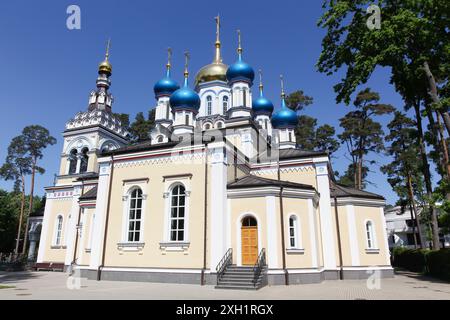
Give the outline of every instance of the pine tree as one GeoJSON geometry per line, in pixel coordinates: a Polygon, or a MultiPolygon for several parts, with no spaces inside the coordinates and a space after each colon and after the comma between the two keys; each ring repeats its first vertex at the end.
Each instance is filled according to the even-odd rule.
{"type": "Polygon", "coordinates": [[[340,119],[340,126],[345,130],[337,136],[347,147],[348,152],[352,160],[352,165],[350,168],[354,169],[354,186],[359,189],[363,189],[363,170],[365,158],[370,152],[378,153],[384,150],[383,132],[381,124],[373,120],[374,116],[379,116],[388,114],[393,112],[394,108],[390,105],[379,103],[380,98],[378,93],[373,92],[368,88],[358,93],[354,103],[355,111],[350,112],[340,119]]]}

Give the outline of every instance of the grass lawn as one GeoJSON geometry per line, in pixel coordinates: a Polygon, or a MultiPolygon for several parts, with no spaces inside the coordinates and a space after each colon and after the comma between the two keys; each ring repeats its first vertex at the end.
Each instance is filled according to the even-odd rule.
{"type": "Polygon", "coordinates": [[[0,289],[6,289],[15,288],[15,286],[12,286],[0,285],[0,289]]]}

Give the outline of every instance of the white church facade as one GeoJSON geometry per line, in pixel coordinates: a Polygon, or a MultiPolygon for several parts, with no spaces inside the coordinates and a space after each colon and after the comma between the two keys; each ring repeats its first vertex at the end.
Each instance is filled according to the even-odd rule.
{"type": "Polygon", "coordinates": [[[112,111],[113,98],[109,91],[112,71],[108,49],[105,61],[100,64],[96,89],[90,95],[87,111],[81,112],[66,124],[60,170],[54,185],[46,188],[46,204],[36,267],[43,270],[57,266],[67,271],[79,270],[82,276],[94,279],[210,284],[233,288],[320,282],[325,279],[344,279],[367,278],[374,269],[384,276],[392,276],[383,209],[386,203],[382,196],[338,185],[334,179],[329,156],[326,152],[312,152],[298,149],[295,140],[297,114],[286,106],[283,87],[281,106],[275,110],[273,103],[264,97],[261,76],[258,92],[253,92],[254,70],[243,60],[240,40],[237,62],[227,67],[221,57],[220,26],[218,22],[214,61],[197,72],[193,89],[189,87],[188,55],[184,75],[184,84],[180,87],[171,77],[170,51],[166,76],[155,85],[156,107],[156,122],[148,141],[130,144],[126,130],[112,111]]]}

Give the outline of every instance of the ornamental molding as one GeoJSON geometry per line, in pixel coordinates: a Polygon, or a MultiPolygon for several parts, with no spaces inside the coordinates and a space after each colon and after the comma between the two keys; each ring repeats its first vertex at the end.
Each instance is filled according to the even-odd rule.
{"type": "MultiPolygon", "coordinates": [[[[283,173],[294,173],[299,172],[303,173],[308,172],[314,172],[315,170],[314,166],[310,165],[306,166],[302,166],[288,167],[280,168],[280,172],[283,173]]],[[[278,168],[274,166],[275,167],[264,169],[255,169],[251,170],[251,174],[258,175],[256,176],[267,175],[275,174],[278,172],[278,168]]]]}
{"type": "Polygon", "coordinates": [[[81,112],[77,113],[73,119],[69,120],[66,124],[66,130],[80,129],[81,128],[97,125],[100,125],[104,127],[125,138],[129,134],[122,126],[121,121],[110,112],[104,110],[100,110],[96,109],[96,110],[81,112]]]}
{"type": "Polygon", "coordinates": [[[157,164],[178,164],[182,165],[195,164],[201,164],[204,160],[203,153],[196,153],[192,154],[187,154],[170,156],[160,157],[156,157],[148,159],[136,160],[118,160],[114,164],[114,168],[121,168],[136,167],[147,166],[157,164]],[[186,163],[194,160],[202,161],[200,162],[186,163]]]}

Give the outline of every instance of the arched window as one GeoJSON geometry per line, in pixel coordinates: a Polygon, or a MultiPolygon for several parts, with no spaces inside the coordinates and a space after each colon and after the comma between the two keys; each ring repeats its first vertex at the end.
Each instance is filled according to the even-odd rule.
{"type": "Polygon", "coordinates": [[[220,129],[223,127],[223,123],[222,122],[218,122],[217,124],[217,128],[220,129]]]}
{"type": "Polygon", "coordinates": [[[207,114],[208,116],[212,114],[212,96],[207,96],[206,100],[207,102],[207,114]]]}
{"type": "Polygon", "coordinates": [[[176,185],[172,190],[170,200],[171,198],[170,223],[170,241],[184,241],[185,237],[185,205],[186,200],[185,187],[181,185],[176,185]]]}
{"type": "Polygon", "coordinates": [[[298,224],[297,217],[293,215],[289,217],[289,242],[290,248],[297,248],[299,247],[298,234],[298,224]]]}
{"type": "Polygon", "coordinates": [[[70,174],[74,174],[76,173],[77,165],[77,151],[78,150],[74,149],[70,152],[69,159],[69,169],[68,173],[70,174]]]}
{"type": "Polygon", "coordinates": [[[158,143],[162,143],[163,141],[163,136],[158,136],[157,141],[158,143]]]}
{"type": "Polygon", "coordinates": [[[80,172],[81,173],[83,173],[87,172],[88,166],[88,159],[89,161],[88,150],[89,152],[88,148],[83,148],[81,157],[80,172]]]}
{"type": "Polygon", "coordinates": [[[128,242],[139,242],[140,240],[141,229],[142,213],[142,199],[143,201],[142,190],[139,188],[135,188],[131,193],[129,201],[129,205],[128,228],[128,242]]]}
{"type": "Polygon", "coordinates": [[[210,128],[210,124],[206,124],[205,126],[205,130],[209,130],[210,128]]]}
{"type": "Polygon", "coordinates": [[[375,241],[376,241],[375,238],[374,229],[372,221],[367,221],[366,224],[366,230],[367,248],[370,249],[374,249],[376,248],[375,241]]]}
{"type": "Polygon", "coordinates": [[[245,227],[253,227],[257,226],[257,220],[253,217],[245,217],[242,221],[242,226],[245,227]]]}
{"type": "Polygon", "coordinates": [[[62,242],[62,236],[63,222],[63,218],[60,214],[57,218],[56,225],[55,234],[55,238],[54,243],[56,246],[60,246],[62,242]]]}
{"type": "Polygon", "coordinates": [[[227,113],[228,109],[228,104],[229,100],[228,96],[224,96],[223,99],[223,114],[225,115],[227,113]]]}

